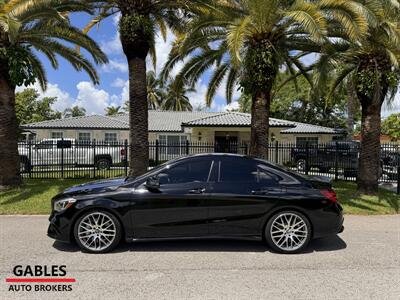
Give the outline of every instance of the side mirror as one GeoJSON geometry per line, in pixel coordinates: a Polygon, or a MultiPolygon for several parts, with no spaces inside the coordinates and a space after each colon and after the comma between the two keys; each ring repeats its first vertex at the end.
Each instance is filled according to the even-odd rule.
{"type": "Polygon", "coordinates": [[[153,177],[149,177],[146,181],[145,186],[149,191],[154,192],[159,192],[160,185],[158,177],[154,176],[153,177]]]}

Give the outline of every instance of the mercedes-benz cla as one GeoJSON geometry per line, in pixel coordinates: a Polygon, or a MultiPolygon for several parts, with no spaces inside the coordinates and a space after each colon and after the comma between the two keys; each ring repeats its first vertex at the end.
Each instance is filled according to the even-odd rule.
{"type": "Polygon", "coordinates": [[[343,230],[343,220],[342,209],[337,200],[329,179],[317,177],[305,177],[263,160],[229,154],[201,154],[173,160],[151,170],[142,176],[100,181],[76,186],[66,190],[52,199],[52,210],[48,232],[49,236],[61,241],[76,242],[85,252],[102,253],[110,251],[116,247],[122,239],[127,241],[184,238],[246,238],[264,240],[273,250],[283,253],[297,253],[305,249],[311,239],[337,234],[343,230]]]}

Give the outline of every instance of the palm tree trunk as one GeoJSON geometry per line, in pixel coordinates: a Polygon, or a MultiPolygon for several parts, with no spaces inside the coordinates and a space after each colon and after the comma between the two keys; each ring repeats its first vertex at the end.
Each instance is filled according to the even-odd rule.
{"type": "Polygon", "coordinates": [[[148,108],[146,82],[146,60],[138,57],[128,59],[129,71],[129,115],[130,131],[129,135],[130,139],[130,146],[129,150],[130,154],[129,173],[132,176],[137,176],[147,172],[148,168],[149,154],[148,131],[148,108]]]}
{"type": "Polygon", "coordinates": [[[358,177],[357,179],[358,191],[363,194],[377,194],[378,190],[378,184],[380,164],[380,150],[381,116],[381,106],[383,101],[377,97],[377,99],[369,99],[360,93],[358,96],[362,104],[361,145],[359,160],[358,177]]]}
{"type": "Polygon", "coordinates": [[[0,60],[0,142],[0,189],[4,188],[17,186],[21,184],[21,179],[19,173],[19,159],[17,139],[17,122],[15,108],[15,89],[8,78],[7,62],[0,60]]]}
{"type": "Polygon", "coordinates": [[[128,62],[129,76],[129,101],[128,105],[129,115],[129,136],[130,140],[129,153],[129,176],[138,176],[143,174],[148,171],[149,157],[148,128],[148,110],[147,89],[146,66],[146,60],[150,47],[148,39],[142,27],[137,24],[137,22],[143,22],[143,16],[135,15],[131,6],[136,2],[128,1],[120,1],[119,5],[121,9],[122,14],[119,27],[121,43],[128,62]],[[131,27],[136,23],[136,29],[131,27]]]}
{"type": "Polygon", "coordinates": [[[269,124],[270,109],[271,99],[271,89],[265,89],[264,91],[256,93],[253,97],[251,113],[251,135],[250,152],[250,156],[255,157],[261,158],[268,159],[268,146],[269,124]]]}

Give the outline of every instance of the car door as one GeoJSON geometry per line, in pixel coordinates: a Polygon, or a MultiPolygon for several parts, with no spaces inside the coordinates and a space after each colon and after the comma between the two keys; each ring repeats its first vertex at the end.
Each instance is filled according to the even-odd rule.
{"type": "Polygon", "coordinates": [[[134,235],[139,238],[170,237],[180,237],[187,236],[191,237],[207,235],[208,231],[207,216],[208,212],[205,203],[209,193],[209,187],[208,180],[213,160],[209,158],[199,158],[181,162],[171,166],[167,166],[154,175],[159,181],[160,185],[158,190],[151,191],[146,187],[144,181],[139,187],[135,189],[133,218],[134,230],[134,235]]]}
{"type": "Polygon", "coordinates": [[[218,179],[214,182],[210,184],[211,195],[208,201],[209,213],[209,230],[211,235],[251,235],[258,234],[262,219],[266,212],[271,209],[282,195],[282,189],[274,178],[261,169],[257,161],[249,158],[237,157],[222,157],[218,163],[218,179]]]}

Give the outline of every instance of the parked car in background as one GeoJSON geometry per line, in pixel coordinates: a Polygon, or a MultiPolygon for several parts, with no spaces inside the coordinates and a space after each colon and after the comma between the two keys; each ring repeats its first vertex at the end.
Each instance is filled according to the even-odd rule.
{"type": "Polygon", "coordinates": [[[329,179],[325,177],[310,177],[298,174],[266,161],[233,154],[199,154],[173,160],[158,167],[139,177],[132,177],[95,182],[69,188],[52,199],[52,210],[48,232],[49,236],[60,241],[75,242],[86,252],[101,253],[110,251],[117,246],[122,239],[129,241],[184,238],[240,238],[261,240],[266,241],[273,250],[283,253],[298,253],[306,248],[311,239],[333,235],[343,231],[343,214],[329,179]]]}
{"type": "Polygon", "coordinates": [[[396,180],[398,177],[398,169],[400,166],[400,154],[399,150],[395,151],[397,149],[390,149],[392,150],[387,150],[382,153],[383,169],[383,174],[387,176],[389,180],[396,180]]]}
{"type": "Polygon", "coordinates": [[[36,144],[19,144],[18,148],[20,157],[20,168],[21,172],[26,172],[37,166],[49,166],[62,165],[66,166],[70,165],[77,166],[90,166],[94,165],[99,169],[109,169],[113,164],[122,162],[124,159],[124,149],[120,147],[116,147],[109,144],[104,144],[104,146],[100,146],[97,144],[95,148],[90,141],[78,141],[74,139],[44,139],[36,144]]]}
{"type": "MultiPolygon", "coordinates": [[[[302,144],[292,148],[291,155],[292,161],[295,165],[297,170],[300,172],[304,172],[309,171],[313,168],[317,168],[322,173],[328,173],[335,168],[342,169],[344,177],[356,177],[358,172],[358,163],[360,147],[360,142],[337,141],[339,142],[331,142],[324,144],[310,144],[308,145],[302,144]]],[[[384,165],[383,153],[382,151],[379,173],[379,177],[382,177],[384,165]]]]}
{"type": "Polygon", "coordinates": [[[292,154],[292,161],[296,164],[297,170],[303,172],[312,168],[318,168],[320,172],[325,173],[329,172],[330,169],[335,167],[336,163],[343,165],[346,171],[352,171],[358,169],[359,143],[357,142],[341,142],[330,142],[326,144],[320,144],[316,145],[312,144],[307,145],[303,144],[298,145],[292,149],[291,156],[292,154]]]}

